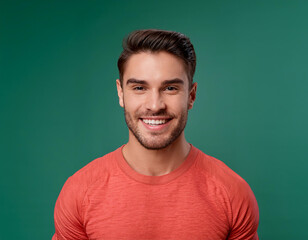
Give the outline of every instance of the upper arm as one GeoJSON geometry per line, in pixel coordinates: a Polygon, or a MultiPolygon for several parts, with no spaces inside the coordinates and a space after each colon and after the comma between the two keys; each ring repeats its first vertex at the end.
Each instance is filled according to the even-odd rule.
{"type": "Polygon", "coordinates": [[[228,239],[231,240],[238,240],[242,239],[249,240],[259,240],[257,230],[259,222],[259,211],[256,199],[252,191],[247,183],[243,181],[242,183],[235,187],[234,191],[235,190],[230,198],[232,211],[232,217],[231,230],[228,239]]]}
{"type": "Polygon", "coordinates": [[[59,240],[88,239],[83,225],[82,208],[83,199],[84,191],[82,191],[81,186],[77,183],[72,181],[72,178],[69,178],[64,185],[57,200],[55,207],[54,213],[55,233],[52,240],[59,240]]]}

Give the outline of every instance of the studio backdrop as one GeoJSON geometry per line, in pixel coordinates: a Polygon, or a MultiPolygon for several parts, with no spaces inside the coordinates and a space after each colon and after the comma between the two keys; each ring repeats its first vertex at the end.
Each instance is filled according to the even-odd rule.
{"type": "Polygon", "coordinates": [[[0,239],[51,239],[54,232],[53,211],[58,194],[67,178],[94,159],[114,150],[126,142],[128,133],[124,119],[123,109],[119,106],[115,81],[118,77],[117,60],[121,51],[122,38],[135,29],[155,28],[182,32],[190,37],[197,53],[197,67],[194,81],[198,83],[196,104],[190,112],[185,135],[190,142],[204,152],[223,161],[248,182],[254,192],[260,208],[260,222],[258,232],[261,239],[278,240],[307,239],[308,189],[307,171],[308,165],[308,113],[307,109],[308,65],[308,1],[147,1],[33,1],[14,0],[0,2],[0,52],[1,156],[0,239]]]}

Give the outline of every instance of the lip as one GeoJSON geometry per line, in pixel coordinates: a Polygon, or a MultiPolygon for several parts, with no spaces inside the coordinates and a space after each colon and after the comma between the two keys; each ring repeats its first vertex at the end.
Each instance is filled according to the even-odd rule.
{"type": "Polygon", "coordinates": [[[171,119],[171,117],[163,116],[148,116],[150,117],[144,116],[146,117],[140,117],[140,119],[144,119],[155,120],[164,120],[171,119]]]}
{"type": "Polygon", "coordinates": [[[153,131],[160,131],[169,126],[170,123],[172,119],[171,118],[157,117],[148,117],[144,118],[140,118],[139,120],[143,125],[146,129],[153,131]],[[154,126],[150,125],[147,124],[142,121],[142,119],[160,120],[169,119],[170,119],[170,120],[163,124],[154,126]]]}

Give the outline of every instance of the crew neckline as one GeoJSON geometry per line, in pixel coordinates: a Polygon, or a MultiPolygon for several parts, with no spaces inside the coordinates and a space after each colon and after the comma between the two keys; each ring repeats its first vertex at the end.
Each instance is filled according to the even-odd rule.
{"type": "Polygon", "coordinates": [[[195,161],[198,151],[198,149],[191,145],[191,148],[184,162],[177,168],[171,172],[167,174],[159,176],[150,176],[141,174],[137,172],[128,164],[123,155],[122,150],[125,145],[124,143],[115,153],[116,155],[116,161],[117,161],[120,168],[125,174],[134,180],[142,183],[154,185],[164,184],[170,182],[185,173],[191,166],[195,161]]]}

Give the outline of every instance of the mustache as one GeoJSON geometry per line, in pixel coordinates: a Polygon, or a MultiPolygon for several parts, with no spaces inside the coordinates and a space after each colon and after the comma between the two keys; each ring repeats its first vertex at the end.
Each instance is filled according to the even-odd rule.
{"type": "Polygon", "coordinates": [[[151,117],[157,116],[155,117],[161,116],[170,118],[174,118],[175,117],[174,115],[167,112],[167,111],[163,109],[156,112],[150,111],[141,112],[136,114],[136,116],[140,117],[141,116],[146,117],[144,116],[151,117]]]}

